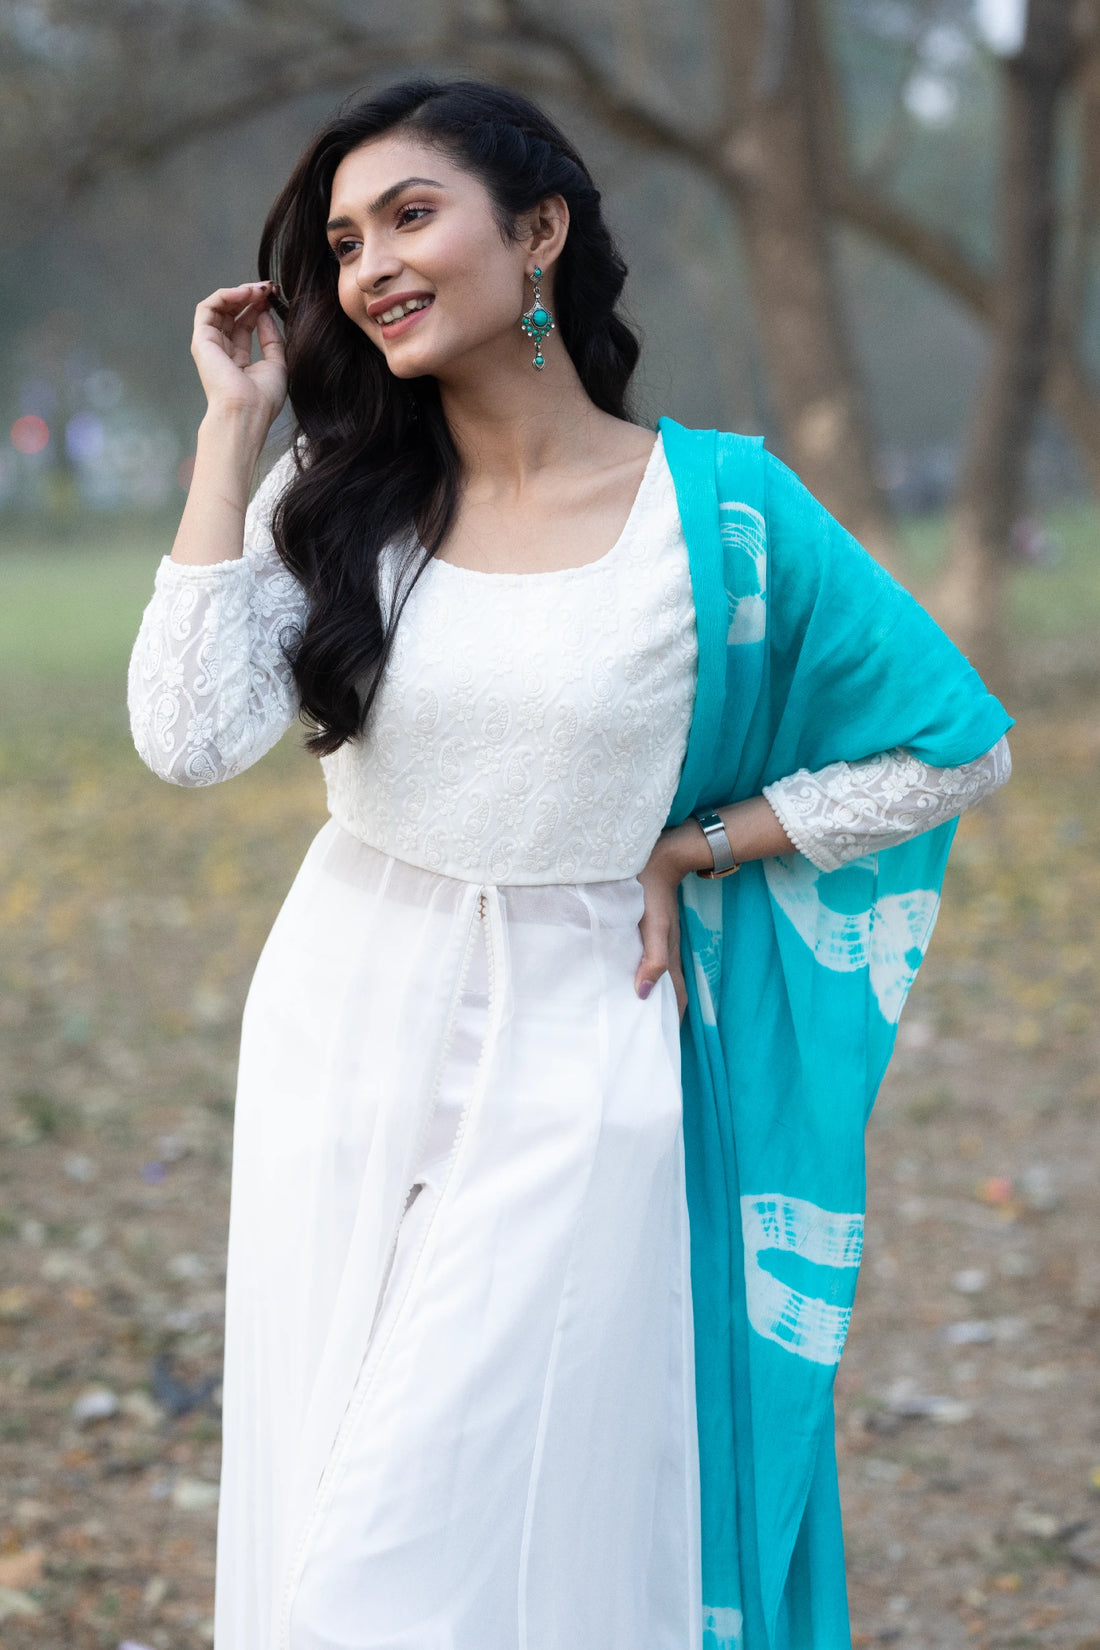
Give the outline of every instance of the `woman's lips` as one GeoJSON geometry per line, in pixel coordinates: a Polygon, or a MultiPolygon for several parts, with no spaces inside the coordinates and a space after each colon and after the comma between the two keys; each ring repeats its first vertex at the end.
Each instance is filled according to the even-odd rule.
{"type": "Polygon", "coordinates": [[[384,337],[388,339],[396,336],[408,330],[418,321],[428,314],[434,305],[434,299],[430,303],[409,313],[398,320],[390,322],[379,322],[380,329],[384,337]]]}

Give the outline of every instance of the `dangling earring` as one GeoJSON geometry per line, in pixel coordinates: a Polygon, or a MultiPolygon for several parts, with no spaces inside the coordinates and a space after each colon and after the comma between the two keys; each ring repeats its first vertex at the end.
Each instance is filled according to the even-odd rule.
{"type": "Polygon", "coordinates": [[[536,343],[536,352],[532,362],[534,368],[541,371],[545,364],[541,347],[543,339],[553,328],[555,323],[549,311],[543,306],[539,284],[542,274],[541,268],[536,267],[531,277],[534,289],[534,297],[531,307],[522,314],[520,323],[522,330],[536,343]]]}

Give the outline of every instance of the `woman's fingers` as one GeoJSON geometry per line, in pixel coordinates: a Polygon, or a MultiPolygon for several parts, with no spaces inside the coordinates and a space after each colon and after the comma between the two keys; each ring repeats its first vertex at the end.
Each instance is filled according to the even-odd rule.
{"type": "Polygon", "coordinates": [[[208,316],[237,316],[247,307],[251,307],[262,299],[274,288],[274,282],[250,282],[231,287],[218,289],[199,302],[196,308],[196,319],[208,316]]]}
{"type": "Polygon", "coordinates": [[[635,988],[639,997],[646,1000],[652,991],[655,984],[668,967],[667,950],[659,946],[647,947],[635,978],[635,988]]]}
{"type": "Polygon", "coordinates": [[[273,282],[250,282],[216,290],[196,306],[191,352],[211,406],[244,407],[276,417],[286,397],[286,375],[283,339],[269,303],[278,289],[273,282]],[[258,342],[261,358],[253,362],[253,349],[258,342]]]}
{"type": "Polygon", "coordinates": [[[680,927],[676,885],[667,883],[661,879],[643,876],[646,905],[639,927],[644,952],[635,975],[635,990],[642,999],[648,998],[660,977],[667,972],[671,978],[681,1021],[687,1006],[687,995],[680,953],[680,927]]]}
{"type": "Polygon", "coordinates": [[[274,288],[272,283],[247,283],[237,287],[220,289],[196,305],[195,320],[195,339],[208,338],[237,353],[250,342],[260,314],[265,312],[269,297],[274,288]]]}
{"type": "Polygon", "coordinates": [[[643,955],[635,975],[635,988],[640,998],[648,997],[657,981],[669,968],[673,960],[671,945],[673,923],[675,915],[675,892],[652,882],[645,889],[646,899],[645,908],[639,927],[643,945],[643,955]],[[670,899],[674,908],[669,909],[670,899]]]}
{"type": "Polygon", "coordinates": [[[687,1005],[687,995],[681,955],[679,912],[674,896],[668,939],[668,971],[673,984],[680,1018],[682,1021],[687,1005]]]}
{"type": "Polygon", "coordinates": [[[283,338],[273,313],[266,307],[259,312],[257,323],[257,337],[261,352],[265,361],[284,362],[285,352],[283,338]]]}

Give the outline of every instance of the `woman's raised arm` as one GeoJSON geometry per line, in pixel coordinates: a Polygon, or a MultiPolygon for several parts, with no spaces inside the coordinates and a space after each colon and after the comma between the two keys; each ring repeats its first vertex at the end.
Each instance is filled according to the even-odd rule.
{"type": "Polygon", "coordinates": [[[144,614],[129,667],[128,698],[132,733],[139,755],[160,778],[191,787],[229,779],[264,755],[293,721],[299,705],[286,650],[305,620],[304,592],[279,559],[269,530],[274,507],[294,472],[290,452],[273,467],[249,504],[249,492],[265,439],[286,398],[286,372],[282,338],[270,308],[271,282],[221,289],[197,305],[191,350],[209,403],[199,431],[191,486],[171,555],[158,567],[152,599],[144,614]],[[261,359],[252,362],[253,338],[259,342],[261,359]]]}
{"type": "Polygon", "coordinates": [[[287,382],[283,339],[269,305],[274,288],[269,281],[218,290],[196,306],[191,352],[207,397],[207,410],[198,431],[194,471],[171,558],[186,565],[211,565],[242,556],[244,521],[255,470],[268,433],[285,400],[287,382]],[[260,360],[252,362],[253,337],[260,346],[260,360]]]}
{"type": "Polygon", "coordinates": [[[166,555],[157,570],[153,597],[145,611],[129,667],[128,696],[132,734],[139,756],[159,777],[183,786],[201,786],[228,779],[254,763],[273,746],[297,716],[298,696],[286,651],[304,626],[307,608],[305,593],[278,556],[270,531],[272,512],[294,471],[294,455],[288,452],[265,477],[244,516],[240,552],[216,564],[186,564],[166,555]]]}

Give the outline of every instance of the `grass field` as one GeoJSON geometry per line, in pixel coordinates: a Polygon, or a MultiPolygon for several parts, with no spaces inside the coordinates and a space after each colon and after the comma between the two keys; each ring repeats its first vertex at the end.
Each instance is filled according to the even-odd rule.
{"type": "MultiPolygon", "coordinates": [[[[139,543],[10,547],[0,562],[0,1650],[114,1650],[126,1640],[158,1650],[193,1650],[210,1643],[219,1425],[216,1401],[188,1401],[219,1368],[237,1022],[256,954],[325,806],[317,767],[291,735],[261,764],[226,787],[180,792],[147,774],[130,747],[124,708],[125,663],[166,537],[150,531],[139,543]],[[108,1414],[81,1422],[73,1405],[95,1389],[108,1414]]],[[[1098,1650],[1100,1643],[1099,1249],[1096,1226],[1100,1045],[1096,1019],[1100,891],[1095,638],[1100,620],[1100,523],[1081,509],[1052,518],[1059,564],[1020,572],[1011,591],[1012,680],[1002,691],[1017,720],[1011,785],[961,821],[932,952],[903,1019],[898,1052],[870,1126],[868,1244],[850,1339],[838,1379],[838,1434],[856,1643],[926,1650],[1098,1650]]],[[[914,563],[925,578],[936,560],[936,524],[911,529],[914,563]]]]}

